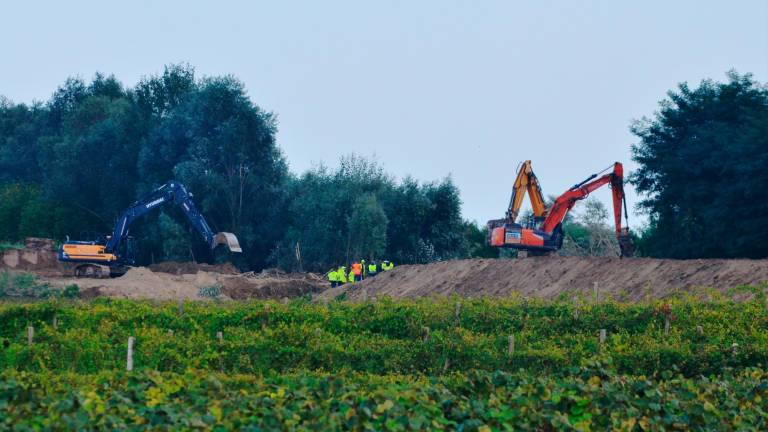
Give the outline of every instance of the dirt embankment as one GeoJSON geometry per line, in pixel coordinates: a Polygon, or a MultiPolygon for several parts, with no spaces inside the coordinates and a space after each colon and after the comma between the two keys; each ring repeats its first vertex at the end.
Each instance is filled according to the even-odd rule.
{"type": "Polygon", "coordinates": [[[447,296],[455,294],[463,297],[506,296],[516,293],[523,296],[553,299],[563,294],[591,296],[596,285],[601,297],[625,300],[641,300],[647,298],[663,298],[679,292],[692,292],[705,296],[707,287],[726,293],[735,286],[768,282],[768,260],[667,260],[643,258],[622,259],[612,258],[541,257],[503,260],[492,259],[447,261],[426,265],[404,265],[358,284],[326,291],[320,297],[328,300],[346,292],[348,298],[359,299],[365,296],[387,296],[405,298],[415,298],[434,295],[447,296]]]}
{"type": "Polygon", "coordinates": [[[58,261],[54,241],[50,239],[38,238],[29,237],[25,239],[25,244],[20,248],[14,248],[3,251],[0,251],[0,270],[4,269],[22,271],[31,271],[41,275],[52,276],[59,276],[66,273],[66,269],[64,265],[58,261]]]}
{"type": "Polygon", "coordinates": [[[230,265],[211,266],[200,264],[161,263],[153,266],[158,272],[144,266],[132,268],[120,278],[102,279],[66,277],[45,277],[41,279],[55,287],[62,288],[70,284],[77,284],[83,298],[90,298],[104,296],[120,298],[170,300],[178,299],[199,300],[213,298],[206,292],[219,291],[217,298],[241,300],[248,299],[278,299],[298,297],[310,293],[318,293],[328,288],[328,283],[323,280],[321,276],[312,274],[288,274],[271,271],[240,274],[230,265]],[[203,271],[202,268],[213,268],[229,272],[226,274],[213,271],[203,271]]]}

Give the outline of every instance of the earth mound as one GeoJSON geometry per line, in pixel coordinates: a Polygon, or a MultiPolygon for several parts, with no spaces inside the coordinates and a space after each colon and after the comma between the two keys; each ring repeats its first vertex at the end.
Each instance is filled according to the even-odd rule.
{"type": "Polygon", "coordinates": [[[534,257],[522,259],[483,259],[446,261],[425,265],[403,265],[357,284],[329,290],[320,296],[327,300],[345,293],[348,298],[355,299],[374,296],[389,296],[397,298],[411,298],[458,295],[464,297],[501,297],[516,294],[526,297],[554,299],[560,296],[593,296],[596,290],[600,298],[634,301],[650,298],[662,298],[685,292],[705,297],[713,290],[725,293],[741,285],[759,285],[768,282],[768,260],[752,260],[742,259],[676,260],[637,258],[534,257]]]}

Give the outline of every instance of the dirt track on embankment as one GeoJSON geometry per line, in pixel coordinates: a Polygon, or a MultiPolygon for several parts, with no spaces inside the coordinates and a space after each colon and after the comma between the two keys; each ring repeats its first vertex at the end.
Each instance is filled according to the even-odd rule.
{"type": "MultiPolygon", "coordinates": [[[[644,258],[621,259],[615,258],[536,257],[521,259],[488,259],[448,261],[425,265],[404,265],[357,284],[325,291],[318,297],[327,301],[345,292],[348,299],[360,299],[364,296],[371,297],[415,298],[432,296],[491,297],[504,297],[517,294],[526,297],[554,299],[562,295],[592,297],[596,283],[600,297],[635,301],[650,298],[662,298],[686,292],[701,297],[708,297],[713,290],[725,294],[732,294],[733,288],[742,285],[759,285],[768,281],[768,260],[668,260],[644,258]]],[[[749,295],[741,293],[736,298],[749,295]]]]}

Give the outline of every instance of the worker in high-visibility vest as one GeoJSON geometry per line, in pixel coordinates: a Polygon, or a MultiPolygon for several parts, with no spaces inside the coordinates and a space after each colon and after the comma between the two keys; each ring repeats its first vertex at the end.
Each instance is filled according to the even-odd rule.
{"type": "Polygon", "coordinates": [[[348,280],[350,283],[354,283],[355,281],[354,271],[351,267],[348,276],[348,280]]]}
{"type": "Polygon", "coordinates": [[[375,276],[378,272],[378,265],[376,261],[372,261],[368,264],[367,269],[367,274],[371,277],[375,276]]]}
{"type": "Polygon", "coordinates": [[[346,266],[340,266],[337,271],[337,279],[338,285],[342,285],[347,283],[346,268],[346,266]]]}
{"type": "Polygon", "coordinates": [[[332,288],[335,287],[339,285],[337,268],[336,270],[335,268],[327,272],[326,275],[327,278],[330,283],[332,288]]]}
{"type": "Polygon", "coordinates": [[[360,262],[356,262],[352,264],[352,269],[354,277],[354,281],[357,282],[362,280],[362,266],[360,262]]]}
{"type": "Polygon", "coordinates": [[[387,260],[384,260],[381,265],[382,271],[388,271],[394,268],[394,264],[391,262],[387,260]]]}

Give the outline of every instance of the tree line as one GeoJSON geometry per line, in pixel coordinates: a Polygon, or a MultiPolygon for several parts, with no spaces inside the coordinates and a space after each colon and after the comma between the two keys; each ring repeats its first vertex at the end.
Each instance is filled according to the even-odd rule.
{"type": "MultiPolygon", "coordinates": [[[[359,257],[384,257],[401,262],[421,262],[470,256],[472,240],[466,232],[477,234],[478,228],[461,219],[459,193],[450,178],[424,184],[410,178],[397,181],[373,161],[352,155],[343,157],[337,170],[321,166],[300,175],[291,174],[274,138],[278,126],[274,115],[251,102],[241,82],[231,76],[198,78],[189,65],[170,65],[159,75],[145,78],[129,89],[112,76],[97,74],[90,82],[69,78],[47,101],[21,105],[0,99],[0,239],[13,241],[29,236],[82,238],[110,231],[118,214],[137,198],[173,178],[185,183],[214,231],[236,232],[246,253],[231,257],[242,269],[257,269],[277,265],[291,269],[317,270],[359,257]]],[[[176,209],[166,207],[160,212],[148,215],[132,226],[132,235],[139,241],[138,261],[143,264],[165,260],[219,260],[188,226],[176,209]]]]}
{"type": "MultiPolygon", "coordinates": [[[[375,162],[355,155],[342,156],[336,169],[321,165],[302,173],[291,173],[275,140],[276,116],[251,102],[241,82],[231,76],[198,78],[189,65],[170,65],[159,75],[146,77],[129,89],[112,76],[97,74],[91,81],[70,78],[46,101],[23,105],[0,97],[0,240],[17,241],[27,236],[82,238],[109,232],[121,211],[140,196],[173,178],[187,185],[214,231],[236,232],[246,253],[229,257],[213,254],[173,207],[138,220],[131,232],[139,245],[137,261],[142,264],[170,260],[215,261],[229,258],[245,271],[277,266],[291,270],[321,270],[359,258],[385,258],[400,263],[421,263],[455,258],[499,256],[485,245],[485,230],[462,218],[460,193],[449,177],[426,183],[410,178],[396,179],[375,162]]],[[[768,90],[749,76],[732,73],[724,84],[706,80],[693,90],[685,84],[670,92],[653,118],[636,121],[631,128],[640,141],[632,147],[633,159],[641,166],[629,178],[645,199],[638,206],[649,215],[649,225],[638,233],[640,252],[647,256],[683,258],[710,257],[768,257],[768,172],[768,90]]],[[[605,208],[594,201],[583,206],[583,214],[566,219],[564,255],[611,255],[616,253],[605,208]]]]}

